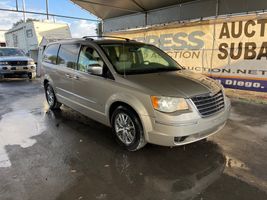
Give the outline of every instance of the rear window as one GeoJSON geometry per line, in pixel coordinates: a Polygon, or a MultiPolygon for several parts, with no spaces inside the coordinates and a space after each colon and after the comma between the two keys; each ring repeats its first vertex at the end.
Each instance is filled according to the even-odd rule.
{"type": "Polygon", "coordinates": [[[43,61],[49,63],[53,64],[57,64],[57,55],[59,47],[59,44],[53,44],[48,46],[47,46],[44,52],[43,59],[43,61]]]}
{"type": "Polygon", "coordinates": [[[80,46],[79,44],[64,44],[60,46],[60,49],[58,55],[58,64],[64,65],[64,66],[69,68],[76,69],[77,65],[77,61],[79,52],[80,46]]]}

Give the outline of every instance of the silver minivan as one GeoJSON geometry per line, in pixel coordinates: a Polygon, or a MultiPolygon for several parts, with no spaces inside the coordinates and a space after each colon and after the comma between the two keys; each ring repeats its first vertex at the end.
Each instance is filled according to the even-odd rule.
{"type": "Polygon", "coordinates": [[[166,53],[152,45],[121,38],[103,39],[93,39],[89,36],[81,39],[65,40],[49,44],[44,51],[42,65],[45,70],[44,83],[45,93],[50,109],[58,109],[63,104],[101,123],[111,127],[118,143],[131,151],[138,150],[148,143],[166,146],[176,146],[183,145],[204,139],[222,129],[227,121],[230,109],[230,100],[225,96],[223,87],[216,81],[203,75],[194,73],[184,69],[166,53]]]}

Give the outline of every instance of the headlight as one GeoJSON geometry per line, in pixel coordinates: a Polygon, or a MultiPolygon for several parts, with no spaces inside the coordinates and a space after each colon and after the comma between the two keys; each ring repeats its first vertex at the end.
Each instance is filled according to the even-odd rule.
{"type": "Polygon", "coordinates": [[[34,65],[36,63],[32,60],[30,60],[29,62],[28,60],[28,65],[34,65]]]}
{"type": "Polygon", "coordinates": [[[187,103],[185,99],[183,98],[165,97],[155,96],[151,96],[151,100],[152,102],[153,108],[162,112],[167,112],[169,113],[182,110],[188,110],[189,108],[187,103]]]}
{"type": "Polygon", "coordinates": [[[0,65],[8,65],[8,62],[4,61],[0,61],[0,65]]]}

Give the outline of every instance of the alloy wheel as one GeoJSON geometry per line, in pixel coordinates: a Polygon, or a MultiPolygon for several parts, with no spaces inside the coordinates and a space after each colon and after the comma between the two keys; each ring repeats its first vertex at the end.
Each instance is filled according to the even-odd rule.
{"type": "Polygon", "coordinates": [[[121,141],[126,145],[129,145],[134,142],[136,134],[136,132],[134,124],[131,118],[125,113],[120,113],[116,116],[115,121],[115,130],[116,134],[121,141]]]}
{"type": "Polygon", "coordinates": [[[54,104],[54,94],[53,90],[51,86],[48,86],[46,91],[47,101],[50,106],[54,104]]]}

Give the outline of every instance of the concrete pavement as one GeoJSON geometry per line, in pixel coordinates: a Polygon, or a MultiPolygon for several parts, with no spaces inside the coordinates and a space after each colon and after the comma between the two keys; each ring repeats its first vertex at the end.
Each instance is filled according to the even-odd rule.
{"type": "Polygon", "coordinates": [[[149,145],[137,152],[128,152],[121,149],[115,142],[110,129],[64,106],[61,111],[53,112],[48,110],[43,90],[39,81],[31,81],[20,79],[0,81],[0,199],[24,200],[33,199],[49,200],[58,199],[112,199],[135,200],[140,199],[155,200],[159,199],[184,200],[188,199],[203,200],[267,200],[267,106],[234,101],[231,116],[225,128],[217,134],[205,141],[181,147],[171,148],[149,145]]]}

